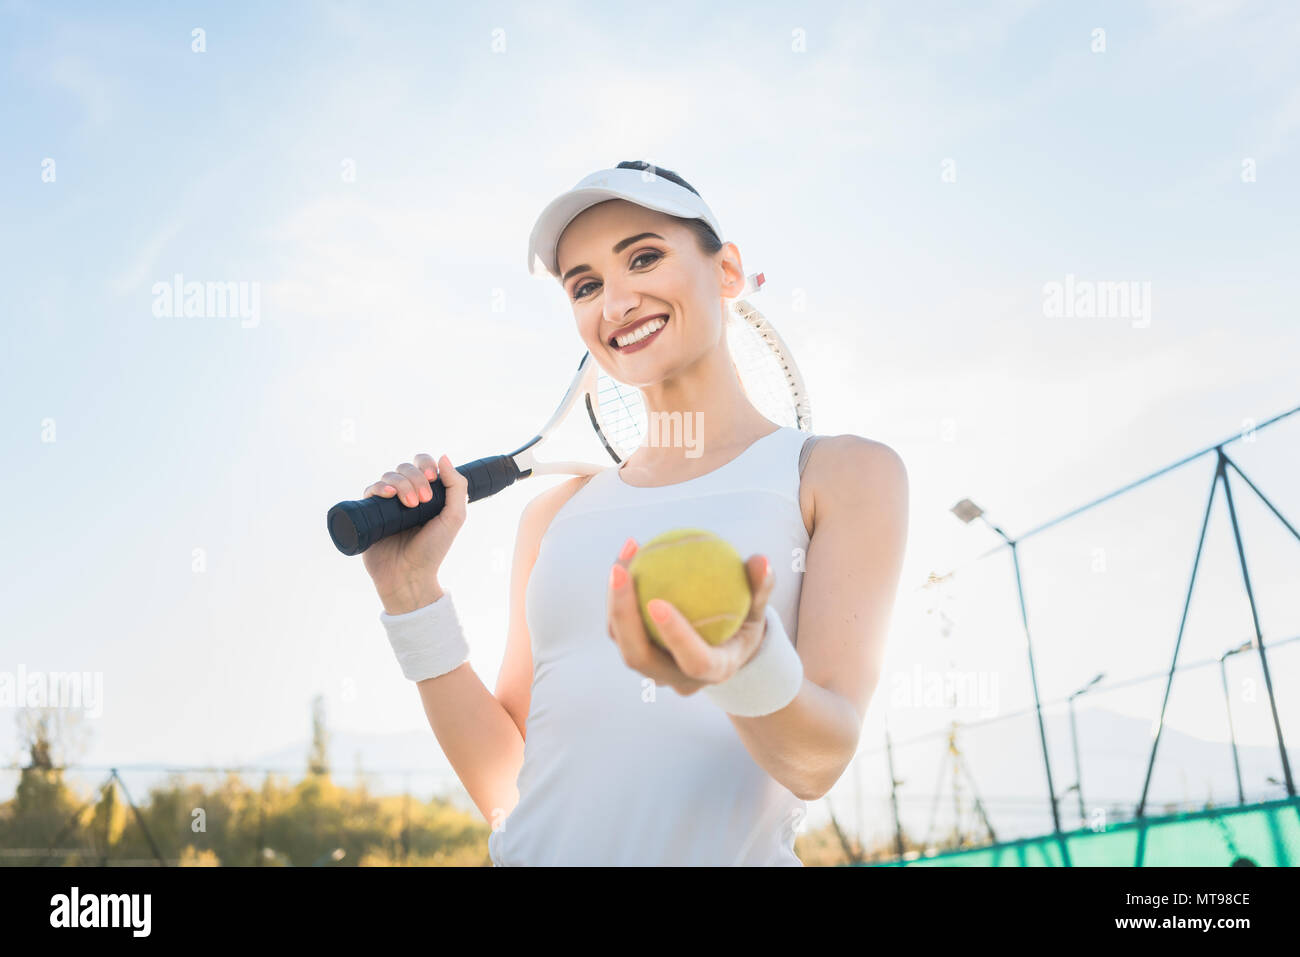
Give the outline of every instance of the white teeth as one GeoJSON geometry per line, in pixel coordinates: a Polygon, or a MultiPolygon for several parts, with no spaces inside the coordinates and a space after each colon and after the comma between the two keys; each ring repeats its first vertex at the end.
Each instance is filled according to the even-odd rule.
{"type": "Polygon", "coordinates": [[[655,332],[666,324],[666,320],[662,318],[657,318],[646,323],[633,332],[615,339],[618,347],[623,348],[638,341],[655,332]]]}

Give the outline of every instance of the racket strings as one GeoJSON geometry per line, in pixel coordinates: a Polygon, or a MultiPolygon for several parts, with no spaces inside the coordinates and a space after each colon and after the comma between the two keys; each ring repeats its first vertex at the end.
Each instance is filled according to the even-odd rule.
{"type": "Polygon", "coordinates": [[[639,390],[616,381],[602,371],[598,376],[596,407],[600,430],[611,447],[620,459],[626,458],[629,452],[639,446],[646,433],[646,413],[642,396],[639,390]]]}
{"type": "Polygon", "coordinates": [[[750,323],[740,320],[731,324],[728,331],[729,347],[742,384],[748,397],[757,410],[767,418],[783,426],[798,427],[798,420],[785,365],[774,344],[766,340],[750,323]]]}

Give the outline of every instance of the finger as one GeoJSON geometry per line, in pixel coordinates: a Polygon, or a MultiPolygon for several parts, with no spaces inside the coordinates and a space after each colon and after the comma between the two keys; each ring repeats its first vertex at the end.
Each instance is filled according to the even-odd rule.
{"type": "Polygon", "coordinates": [[[705,687],[706,683],[699,680],[687,677],[684,677],[675,681],[668,682],[678,694],[685,698],[698,692],[701,688],[705,687]]]}
{"type": "Polygon", "coordinates": [[[619,612],[618,621],[627,623],[627,633],[635,635],[634,625],[639,623],[646,639],[653,642],[645,626],[641,611],[635,583],[631,578],[629,566],[637,547],[635,540],[630,536],[624,543],[615,559],[615,565],[611,567],[610,588],[607,606],[610,612],[610,637],[617,639],[615,631],[615,608],[619,612]],[[615,573],[614,567],[623,569],[622,573],[615,573]]]}
{"type": "Polygon", "coordinates": [[[634,583],[629,573],[622,563],[615,563],[611,568],[607,597],[608,634],[618,647],[627,665],[660,683],[676,684],[690,680],[679,668],[670,652],[650,637],[644,623],[634,583]]]}
{"type": "Polygon", "coordinates": [[[678,668],[689,677],[705,680],[714,680],[720,663],[716,649],[704,640],[681,612],[670,603],[661,599],[653,599],[647,603],[647,610],[654,621],[678,668]]]}
{"type": "Polygon", "coordinates": [[[628,665],[644,672],[652,660],[652,640],[648,634],[642,618],[634,584],[629,573],[622,563],[612,565],[608,586],[607,602],[608,634],[614,640],[628,665]]]}
{"type": "Polygon", "coordinates": [[[753,555],[746,561],[746,569],[750,584],[751,602],[745,621],[749,623],[762,622],[766,613],[766,605],[774,588],[775,576],[770,563],[764,555],[753,555]]]}
{"type": "Polygon", "coordinates": [[[468,479],[456,469],[447,455],[443,454],[437,461],[437,474],[445,489],[443,514],[454,520],[463,521],[467,513],[468,495],[468,479]]]}
{"type": "Polygon", "coordinates": [[[421,502],[429,502],[433,496],[430,483],[424,472],[413,464],[408,462],[398,466],[396,470],[409,478],[421,502]]]}
{"type": "Polygon", "coordinates": [[[414,507],[419,503],[418,493],[409,477],[397,471],[385,472],[382,477],[384,481],[395,488],[399,499],[406,507],[414,507]]]}
{"type": "Polygon", "coordinates": [[[367,487],[362,497],[365,498],[373,496],[390,498],[397,494],[396,489],[382,480],[367,487]]]}
{"type": "Polygon", "coordinates": [[[681,672],[673,662],[672,655],[650,636],[641,617],[641,603],[637,596],[636,584],[622,563],[616,563],[610,569],[607,600],[608,614],[608,631],[628,667],[638,671],[643,675],[669,681],[681,676],[681,672]]]}
{"type": "Polygon", "coordinates": [[[426,453],[419,453],[413,457],[412,463],[424,474],[425,478],[432,483],[437,478],[438,472],[437,462],[433,457],[426,453]]]}

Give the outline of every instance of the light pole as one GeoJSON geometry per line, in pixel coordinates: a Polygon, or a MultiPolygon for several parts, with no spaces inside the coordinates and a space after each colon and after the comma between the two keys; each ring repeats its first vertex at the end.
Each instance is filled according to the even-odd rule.
{"type": "Polygon", "coordinates": [[[1048,789],[1054,829],[1065,865],[1070,866],[1068,849],[1062,835],[1057,797],[1054,787],[1042,713],[1030,632],[1028,621],[1016,541],[1005,534],[1001,529],[984,518],[984,510],[965,497],[950,509],[962,521],[967,524],[979,517],[1010,546],[1028,658],[1029,669],[1048,789]]]}
{"type": "Polygon", "coordinates": [[[1085,685],[1071,694],[1067,699],[1076,777],[1075,791],[1077,792],[1081,822],[1085,827],[1087,823],[1085,805],[1082,793],[1080,755],[1077,734],[1074,705],[1074,699],[1086,693],[1095,685],[1104,678],[1104,673],[1099,673],[1085,685]]]}
{"type": "Polygon", "coordinates": [[[1254,645],[1253,641],[1247,640],[1240,645],[1224,653],[1219,659],[1219,663],[1225,698],[1225,706],[1227,714],[1234,768],[1239,797],[1239,805],[1245,804],[1243,787],[1239,763],[1238,749],[1232,717],[1229,688],[1226,676],[1226,661],[1228,657],[1251,649],[1254,645]]]}

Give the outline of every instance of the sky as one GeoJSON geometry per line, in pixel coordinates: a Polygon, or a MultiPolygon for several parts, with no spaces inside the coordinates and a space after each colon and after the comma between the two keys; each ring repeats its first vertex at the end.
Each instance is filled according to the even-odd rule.
{"type": "MultiPolygon", "coordinates": [[[[0,492],[10,504],[0,573],[0,669],[100,674],[104,693],[81,760],[95,765],[247,763],[307,738],[312,697],[323,694],[331,727],[364,735],[428,730],[416,691],[403,682],[378,621],[380,605],[359,560],[338,555],[325,533],[324,512],[421,450],[465,461],[521,445],[556,403],[582,348],[562,290],[525,272],[527,232],[545,204],[591,171],[642,158],[679,172],[701,192],[764,286],[761,307],[793,351],[808,384],[817,434],[858,434],[894,447],[909,469],[909,541],[882,679],[862,733],[862,751],[879,751],[887,718],[901,761],[936,770],[945,752],[934,732],[1034,704],[1009,554],[985,523],[961,524],[948,509],[968,496],[1013,537],[1223,439],[1227,453],[1295,527],[1300,519],[1300,414],[1255,433],[1252,427],[1299,405],[1300,9],[1250,2],[683,4],[132,4],[2,2],[0,19],[0,266],[4,278],[0,492]],[[157,291],[177,277],[241,289],[246,312],[169,316],[157,291]],[[1052,310],[1052,290],[1125,282],[1135,295],[1123,316],[1052,310]],[[984,689],[962,707],[917,693],[952,671],[984,689]],[[957,568],[942,590],[924,583],[957,568]]],[[[1211,454],[1026,541],[1018,548],[1040,698],[1056,703],[1103,671],[1107,678],[1077,706],[1150,721],[1160,712],[1163,678],[1108,690],[1107,685],[1169,670],[1215,462],[1211,454]]],[[[493,689],[505,645],[508,564],[520,510],[555,479],[540,478],[474,506],[440,576],[455,596],[477,674],[493,689]]],[[[1219,488],[1178,662],[1212,660],[1254,634],[1234,538],[1219,488]]],[[[1239,480],[1232,489],[1265,644],[1300,634],[1300,545],[1239,480]]],[[[1228,740],[1217,670],[1181,674],[1170,693],[1166,724],[1203,741],[1228,740]]],[[[1230,694],[1239,741],[1277,748],[1258,653],[1233,658],[1230,694]]],[[[1300,653],[1290,644],[1268,656],[1284,733],[1300,740],[1300,653]]],[[[15,722],[0,715],[0,756],[21,758],[15,722]]],[[[1027,724],[1006,745],[1041,760],[1036,730],[1027,724]]],[[[1174,775],[1161,785],[1170,801],[1204,796],[1174,775]]],[[[879,797],[889,785],[875,770],[858,786],[879,797]]],[[[1071,759],[1060,736],[1050,744],[1054,767],[1071,759]]]]}

